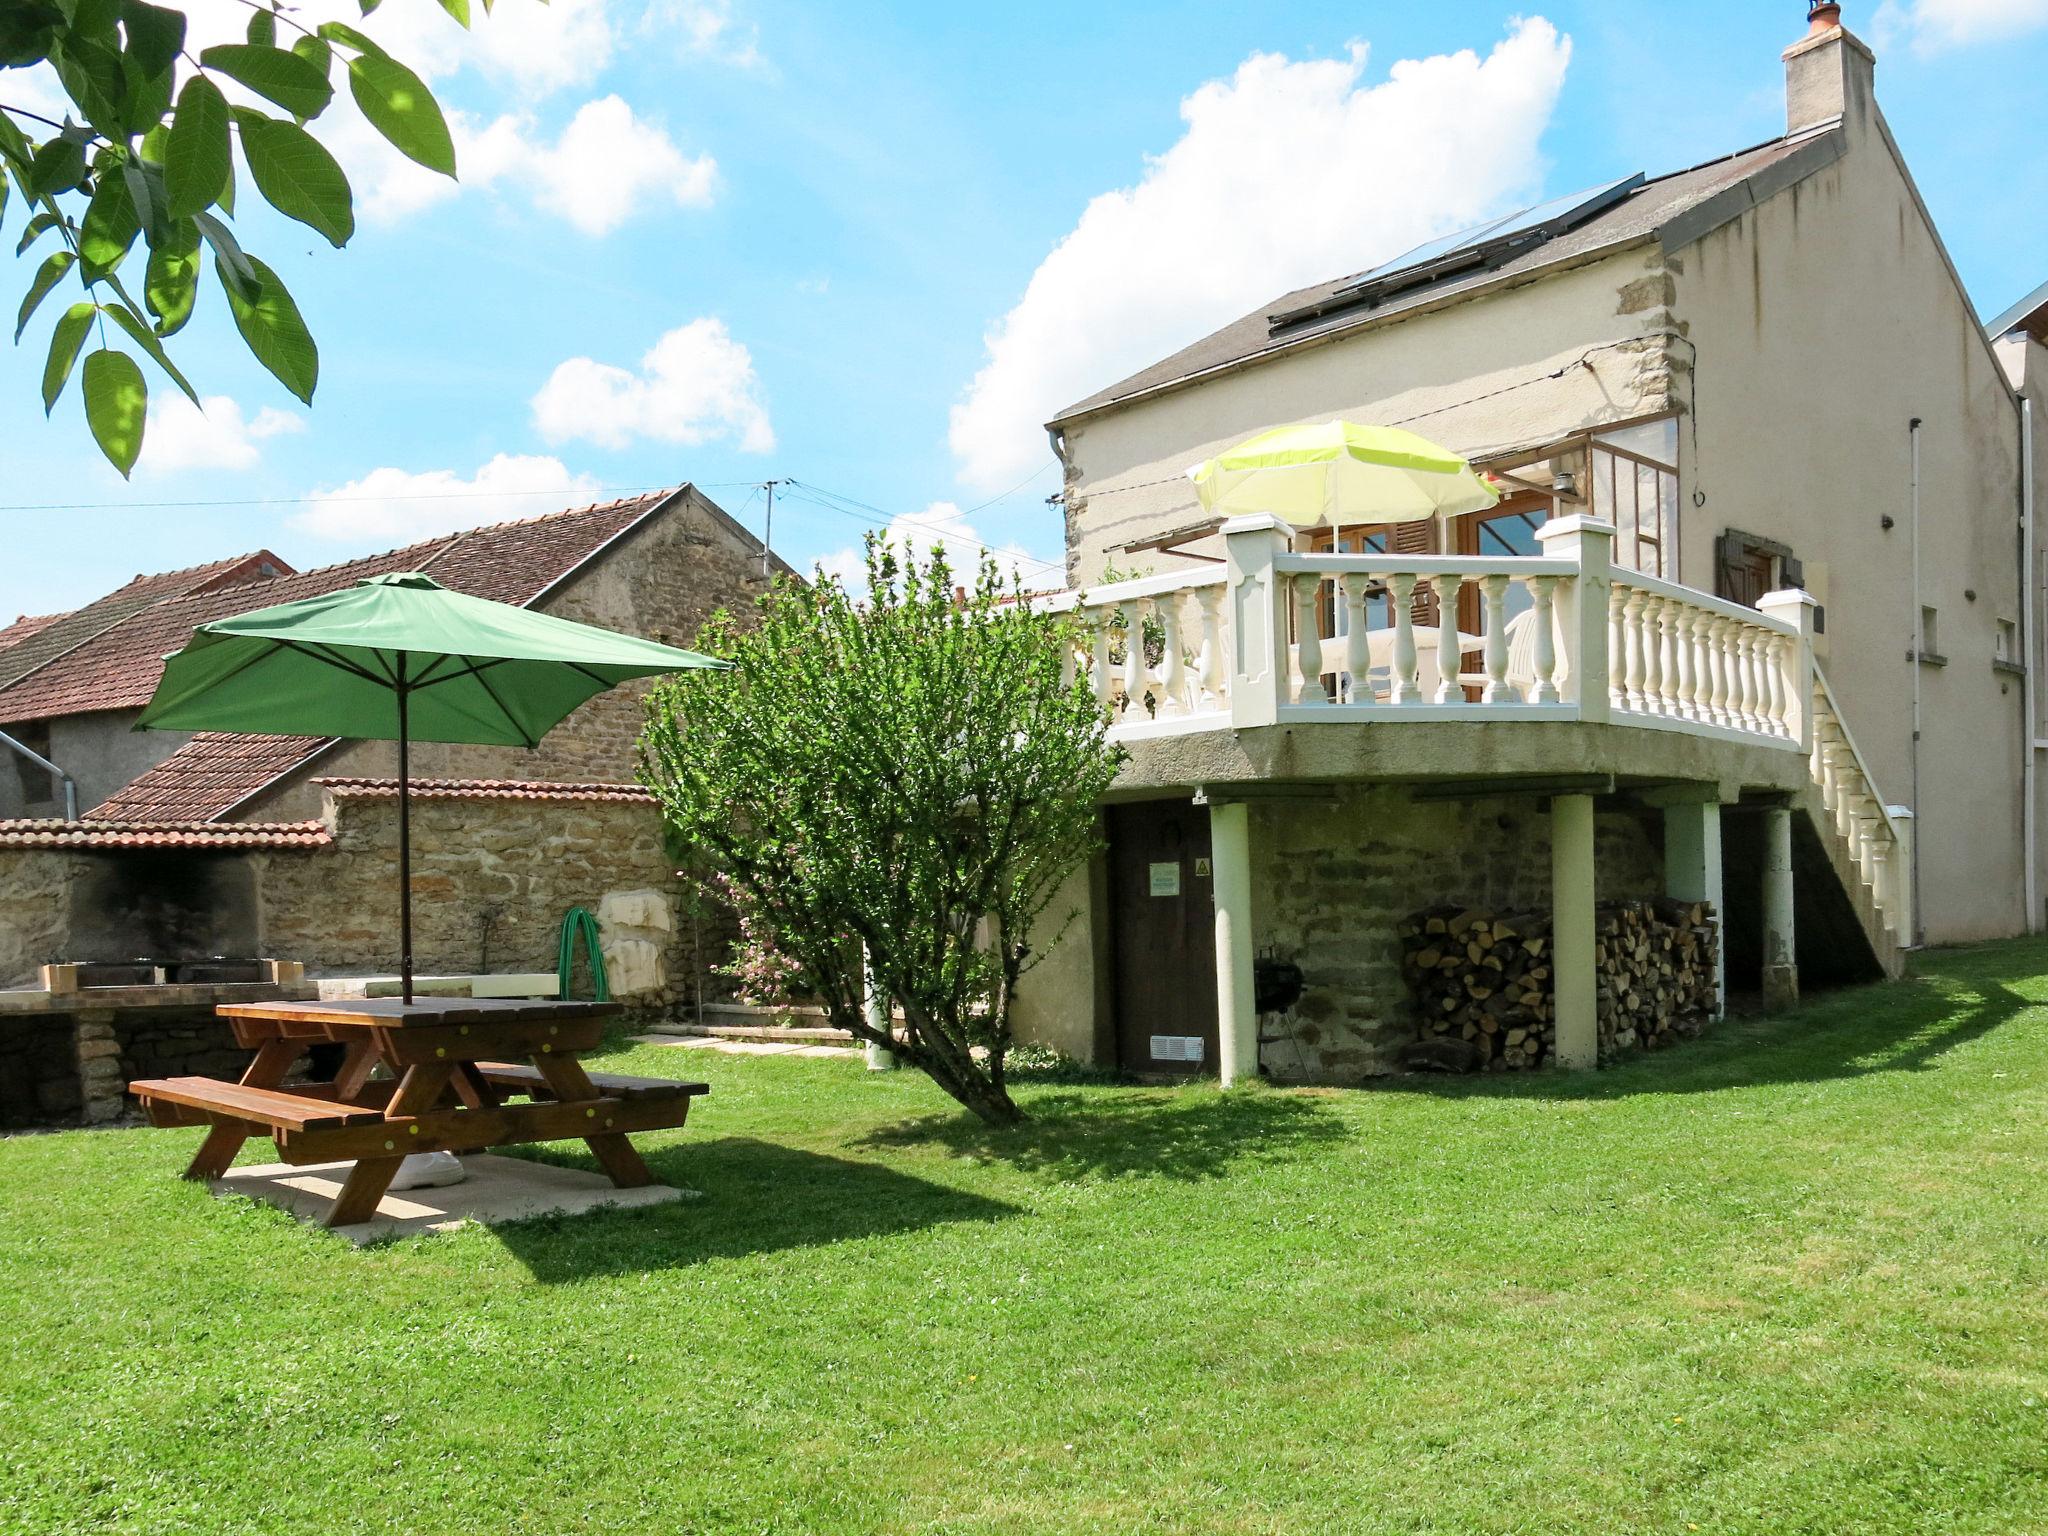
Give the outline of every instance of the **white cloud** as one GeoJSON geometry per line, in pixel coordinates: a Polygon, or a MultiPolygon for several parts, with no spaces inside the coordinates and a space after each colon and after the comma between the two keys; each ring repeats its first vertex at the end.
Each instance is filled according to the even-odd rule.
{"type": "Polygon", "coordinates": [[[990,489],[1018,479],[1045,455],[1042,425],[1054,412],[1291,289],[1368,267],[1430,237],[1476,221],[1538,185],[1542,164],[1536,145],[1554,107],[1570,57],[1570,41],[1538,17],[1517,21],[1483,61],[1474,51],[1397,62],[1380,84],[1362,85],[1367,50],[1356,44],[1344,59],[1296,62],[1275,54],[1253,54],[1226,80],[1208,82],[1182,101],[1183,137],[1148,164],[1137,186],[1098,195],[1032,276],[1022,298],[987,336],[988,359],[952,412],[950,440],[963,481],[990,489]]]}
{"type": "Polygon", "coordinates": [[[246,469],[259,462],[261,440],[305,430],[306,420],[300,415],[266,406],[246,419],[237,401],[224,395],[202,397],[203,412],[178,391],[160,389],[153,395],[147,415],[139,465],[143,470],[167,472],[195,468],[246,469]]]}
{"type": "Polygon", "coordinates": [[[1906,42],[1922,57],[1955,48],[2009,38],[2048,25],[2048,0],[1904,0],[1886,0],[1873,17],[1872,33],[1882,47],[1906,42]]]}
{"type": "Polygon", "coordinates": [[[611,94],[584,104],[552,143],[537,134],[530,114],[505,114],[483,124],[458,110],[447,113],[461,185],[409,161],[391,148],[352,107],[336,109],[322,136],[349,173],[362,218],[392,224],[467,189],[491,188],[522,193],[540,208],[561,215],[585,235],[602,236],[654,206],[701,207],[713,200],[718,182],[716,161],[709,155],[685,156],[661,126],[638,118],[623,98],[611,94]]]}
{"type": "Polygon", "coordinates": [[[759,49],[758,25],[736,21],[731,0],[653,0],[643,16],[642,31],[672,38],[683,57],[707,60],[739,69],[760,69],[768,67],[759,49]]]}
{"type": "Polygon", "coordinates": [[[572,473],[555,457],[498,454],[467,478],[449,469],[415,473],[384,466],[333,490],[315,492],[310,508],[293,516],[292,525],[317,537],[343,541],[397,545],[456,529],[536,516],[595,499],[601,487],[591,476],[572,473]]]}
{"type": "MultiPolygon", "coordinates": [[[[922,560],[935,548],[943,548],[960,585],[971,585],[984,552],[991,555],[1005,584],[1016,578],[1029,590],[1057,590],[1065,584],[1062,564],[1035,556],[1015,542],[991,548],[953,501],[934,501],[918,514],[895,517],[878,534],[900,552],[909,550],[922,560]]],[[[820,558],[816,563],[827,575],[838,578],[851,594],[863,595],[869,590],[863,546],[850,544],[820,558]]]]}
{"type": "Polygon", "coordinates": [[[722,320],[705,316],[665,333],[642,358],[639,374],[583,356],[559,364],[531,402],[536,426],[551,443],[579,438],[617,449],[638,436],[691,446],[718,439],[734,439],[742,452],[767,453],[776,443],[748,348],[733,339],[722,320]]]}
{"type": "MultiPolygon", "coordinates": [[[[366,18],[356,0],[299,0],[286,8],[278,28],[280,44],[326,21],[341,21],[365,33],[395,57],[431,81],[470,67],[531,97],[593,81],[612,59],[617,31],[605,0],[518,0],[487,13],[473,6],[473,25],[466,31],[437,5],[418,0],[384,6],[366,18]]],[[[189,0],[187,50],[196,55],[202,47],[243,40],[250,11],[240,0],[189,0]]]]}

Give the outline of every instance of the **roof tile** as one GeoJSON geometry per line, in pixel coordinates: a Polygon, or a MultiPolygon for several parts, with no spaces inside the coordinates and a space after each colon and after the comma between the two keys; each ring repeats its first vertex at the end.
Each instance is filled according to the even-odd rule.
{"type": "Polygon", "coordinates": [[[29,849],[156,849],[189,850],[257,848],[309,848],[331,846],[332,836],[321,823],[237,823],[137,821],[66,821],[59,819],[0,819],[0,848],[29,849]]]}
{"type": "Polygon", "coordinates": [[[446,587],[514,605],[529,602],[675,492],[666,491],[442,536],[400,549],[244,586],[211,583],[124,613],[111,627],[102,627],[55,664],[25,676],[5,665],[19,647],[0,653],[0,676],[16,679],[0,689],[0,723],[142,707],[155,691],[165,656],[186,644],[197,624],[333,591],[373,575],[426,570],[446,587]]]}
{"type": "MultiPolygon", "coordinates": [[[[443,799],[503,799],[654,804],[654,796],[647,788],[631,784],[470,779],[416,779],[409,781],[409,796],[416,800],[443,799]]],[[[397,797],[398,781],[392,778],[324,777],[311,781],[339,797],[397,797]]]]}
{"type": "Polygon", "coordinates": [[[209,821],[219,817],[281,775],[299,766],[326,744],[324,738],[202,732],[85,815],[87,821],[209,821]]]}

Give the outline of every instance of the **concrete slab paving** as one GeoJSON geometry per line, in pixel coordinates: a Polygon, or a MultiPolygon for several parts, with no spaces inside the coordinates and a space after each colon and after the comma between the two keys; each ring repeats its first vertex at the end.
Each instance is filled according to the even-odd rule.
{"type": "MultiPolygon", "coordinates": [[[[461,1159],[469,1176],[456,1185],[385,1194],[371,1220],[330,1230],[357,1245],[432,1232],[450,1231],[472,1222],[488,1226],[552,1214],[572,1215],[608,1207],[634,1208],[669,1203],[696,1196],[698,1192],[662,1185],[621,1190],[602,1174],[486,1154],[469,1154],[461,1159]]],[[[278,1207],[315,1224],[325,1216],[351,1165],[344,1162],[300,1165],[268,1164],[234,1168],[209,1186],[216,1195],[238,1194],[278,1207]]]]}

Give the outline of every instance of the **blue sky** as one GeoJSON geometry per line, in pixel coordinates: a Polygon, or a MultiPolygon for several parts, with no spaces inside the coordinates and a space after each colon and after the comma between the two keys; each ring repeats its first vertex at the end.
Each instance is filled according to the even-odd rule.
{"type": "MultiPolygon", "coordinates": [[[[265,546],[304,568],[437,532],[691,478],[757,529],[764,478],[802,481],[776,504],[775,546],[797,564],[841,559],[879,513],[947,527],[1046,570],[1062,548],[1042,416],[1291,286],[1361,267],[1472,218],[1640,169],[1654,174],[1769,138],[1782,128],[1782,48],[1804,31],[1798,0],[1701,6],[1452,4],[837,6],[773,0],[505,0],[466,37],[425,0],[388,0],[368,27],[431,77],[458,124],[463,186],[438,190],[369,148],[357,123],[326,126],[357,183],[362,228],[344,252],[244,201],[241,238],[291,283],[322,347],[315,407],[303,410],[244,353],[216,292],[205,296],[177,354],[211,405],[205,422],[165,414],[127,484],[92,449],[74,390],[46,423],[35,390],[54,302],[0,367],[0,618],[73,606],[135,575],[265,546]]],[[[1996,311],[2048,277],[2048,159],[2039,140],[2048,0],[1850,0],[1845,20],[1879,48],[1879,97],[1980,311],[1996,311]]],[[[201,25],[230,26],[228,0],[196,0],[201,25]]],[[[41,88],[5,72],[0,102],[41,88]]]]}

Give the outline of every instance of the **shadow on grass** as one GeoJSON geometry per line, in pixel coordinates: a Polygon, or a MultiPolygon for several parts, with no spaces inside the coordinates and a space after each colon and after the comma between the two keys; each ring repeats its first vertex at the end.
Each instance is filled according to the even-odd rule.
{"type": "MultiPolygon", "coordinates": [[[[708,1259],[745,1257],[863,1237],[890,1236],[954,1222],[993,1222],[1017,1213],[1015,1206],[929,1182],[877,1164],[844,1160],[740,1136],[642,1150],[658,1181],[701,1193],[675,1204],[541,1219],[494,1228],[496,1236],[542,1283],[561,1283],[604,1275],[691,1265],[708,1259]]],[[[595,1167],[582,1149],[535,1148],[528,1155],[564,1166],[595,1167]]]]}
{"type": "Polygon", "coordinates": [[[1033,1094],[1023,1104],[1030,1119],[1015,1128],[994,1129],[965,1114],[926,1116],[873,1132],[861,1144],[879,1148],[939,1147],[961,1156],[977,1156],[1064,1179],[1146,1177],[1196,1181],[1221,1177],[1250,1164],[1285,1160],[1306,1149],[1343,1139],[1348,1133],[1342,1119],[1314,1098],[1266,1094],[1220,1095],[1177,1089],[1094,1094],[1073,1091],[1033,1094]]]}
{"type": "Polygon", "coordinates": [[[1709,1092],[1756,1084],[1847,1079],[1879,1073],[1929,1071],[1948,1053],[1995,1030],[2024,1009],[2041,1006],[2046,999],[2022,995],[2010,983],[2037,979],[2048,966],[2048,946],[2003,944],[1980,949],[1937,952],[1922,958],[1925,971],[1902,981],[1843,988],[1813,996],[1796,1009],[1782,1014],[1728,1018],[1698,1040],[1659,1054],[1637,1056],[1597,1073],[1512,1073],[1472,1077],[1406,1076],[1383,1081],[1382,1090],[1448,1096],[1509,1096],[1597,1101],[1647,1093],[1709,1092]]]}

